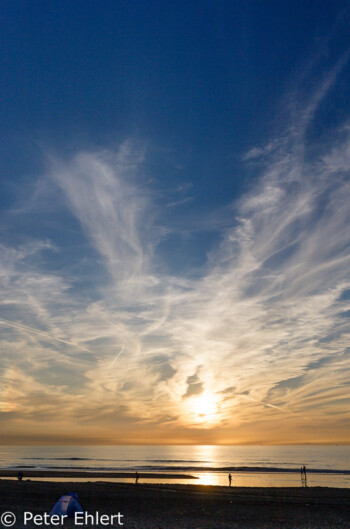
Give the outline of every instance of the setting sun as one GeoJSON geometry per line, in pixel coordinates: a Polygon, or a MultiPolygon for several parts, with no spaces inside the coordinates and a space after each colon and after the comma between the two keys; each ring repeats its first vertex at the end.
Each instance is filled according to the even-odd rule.
{"type": "Polygon", "coordinates": [[[217,414],[218,410],[216,398],[211,393],[205,393],[195,398],[193,402],[193,406],[192,410],[195,416],[195,419],[205,422],[214,422],[217,418],[217,414]]]}

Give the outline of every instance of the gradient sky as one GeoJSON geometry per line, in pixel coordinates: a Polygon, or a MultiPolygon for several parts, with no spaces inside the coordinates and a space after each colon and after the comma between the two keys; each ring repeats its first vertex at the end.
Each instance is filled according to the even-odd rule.
{"type": "Polygon", "coordinates": [[[1,67],[2,103],[0,111],[1,164],[0,284],[0,443],[105,444],[132,443],[350,443],[350,60],[349,10],[345,1],[178,1],[70,1],[5,0],[1,1],[1,67]]]}

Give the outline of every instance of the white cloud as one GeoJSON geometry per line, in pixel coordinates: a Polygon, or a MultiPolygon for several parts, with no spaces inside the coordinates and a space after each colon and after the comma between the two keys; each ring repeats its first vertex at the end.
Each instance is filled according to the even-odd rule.
{"type": "MultiPolygon", "coordinates": [[[[10,406],[19,406],[22,414],[43,421],[56,412],[51,399],[66,406],[68,418],[83,416],[85,421],[117,430],[120,426],[164,422],[174,430],[178,426],[204,428],[203,420],[196,423],[190,408],[192,400],[201,393],[213,401],[216,417],[214,424],[231,429],[257,424],[262,431],[271,431],[283,421],[290,428],[304,425],[312,414],[315,427],[327,427],[349,417],[348,405],[344,400],[350,365],[346,353],[350,302],[345,294],[350,288],[350,209],[350,136],[330,138],[329,150],[315,159],[304,156],[308,146],[303,133],[295,134],[295,123],[302,118],[304,131],[312,120],[318,105],[334,82],[339,67],[323,84],[309,104],[287,124],[284,141],[271,140],[264,149],[253,148],[245,157],[246,161],[262,154],[268,162],[256,184],[232,209],[232,221],[221,242],[209,255],[207,265],[196,279],[165,274],[154,250],[166,229],[155,226],[155,203],[142,178],[143,154],[133,150],[130,143],[123,144],[115,156],[108,153],[80,153],[67,162],[56,159],[52,164],[49,180],[63,191],[63,202],[78,221],[96,258],[105,268],[105,275],[99,275],[99,288],[93,297],[83,287],[73,289],[82,277],[49,272],[44,266],[28,267],[29,253],[57,249],[58,243],[32,242],[30,247],[4,249],[2,261],[2,321],[11,320],[1,346],[5,370],[12,369],[12,359],[20,360],[11,398],[3,396],[2,405],[8,415],[10,406]],[[52,361],[63,376],[45,384],[45,373],[52,376],[52,361]],[[66,385],[62,384],[65,368],[70,369],[72,379],[66,385]],[[41,403],[38,397],[47,391],[50,403],[41,403]]],[[[9,395],[9,376],[2,375],[3,394],[9,395]]],[[[90,282],[95,279],[91,273],[86,279],[90,282]]]]}

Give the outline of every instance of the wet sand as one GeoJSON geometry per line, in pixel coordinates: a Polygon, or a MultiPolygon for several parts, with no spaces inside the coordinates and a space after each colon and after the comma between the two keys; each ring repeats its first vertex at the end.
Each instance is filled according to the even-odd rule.
{"type": "MultiPolygon", "coordinates": [[[[131,478],[135,479],[135,472],[92,471],[66,470],[33,470],[23,469],[24,479],[33,478],[71,478],[131,478]]],[[[188,474],[162,473],[152,473],[142,472],[142,477],[149,479],[193,479],[197,479],[193,476],[188,474]]],[[[0,478],[13,477],[17,477],[18,470],[14,470],[0,469],[0,478]]]]}
{"type": "MultiPolygon", "coordinates": [[[[113,526],[128,529],[292,529],[350,529],[350,490],[321,487],[309,488],[277,488],[221,487],[190,485],[127,484],[99,482],[41,482],[29,481],[17,482],[13,480],[0,479],[0,514],[5,511],[13,511],[17,517],[16,529],[23,528],[23,511],[29,511],[39,515],[49,511],[57,499],[66,492],[73,491],[78,493],[83,508],[90,513],[111,514],[122,513],[123,526],[114,522],[113,526]]],[[[74,527],[74,520],[67,520],[64,527],[70,528],[74,527]]],[[[39,527],[30,522],[25,526],[31,528],[39,527]]],[[[95,524],[84,527],[103,527],[95,524]]]]}

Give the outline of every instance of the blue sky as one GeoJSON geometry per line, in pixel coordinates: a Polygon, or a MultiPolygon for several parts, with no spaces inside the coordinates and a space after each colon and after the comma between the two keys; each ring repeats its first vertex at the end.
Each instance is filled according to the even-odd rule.
{"type": "Polygon", "coordinates": [[[0,420],[5,434],[3,442],[86,442],[90,443],[155,442],[254,443],[349,442],[349,243],[350,156],[349,117],[349,13],[345,2],[287,2],[156,2],[1,2],[1,70],[3,93],[0,121],[2,152],[0,164],[1,188],[0,420]]]}

